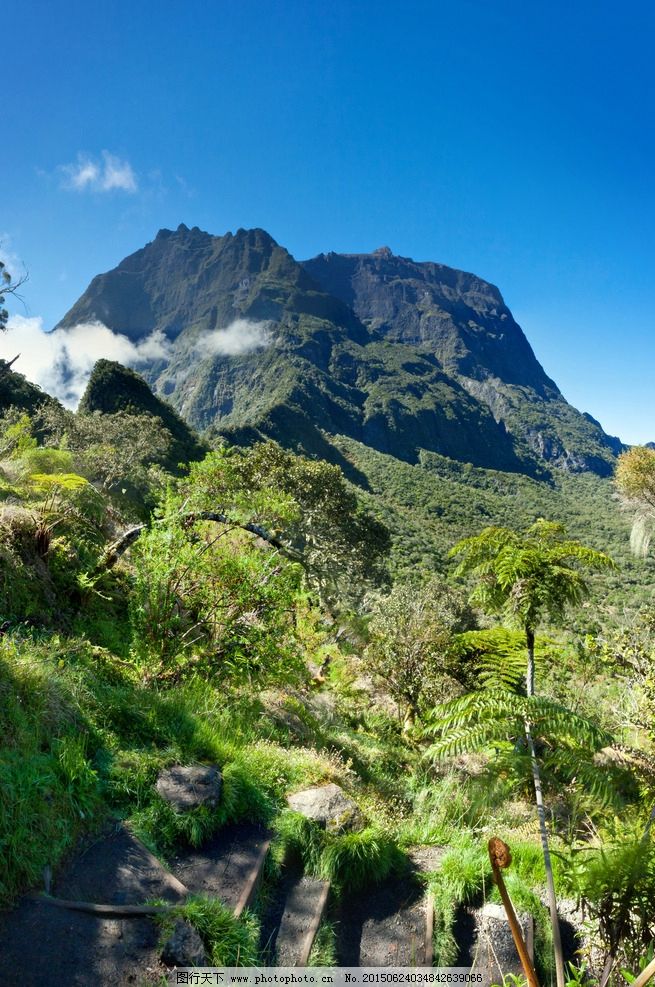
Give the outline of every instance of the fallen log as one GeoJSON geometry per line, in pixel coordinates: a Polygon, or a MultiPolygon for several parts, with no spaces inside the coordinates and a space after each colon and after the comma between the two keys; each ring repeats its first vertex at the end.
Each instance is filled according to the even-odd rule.
{"type": "Polygon", "coordinates": [[[180,910],[181,905],[135,905],[99,904],[82,901],[61,899],[52,897],[46,894],[37,892],[25,896],[31,899],[57,907],[94,914],[101,916],[110,916],[133,917],[166,914],[180,910]]]}

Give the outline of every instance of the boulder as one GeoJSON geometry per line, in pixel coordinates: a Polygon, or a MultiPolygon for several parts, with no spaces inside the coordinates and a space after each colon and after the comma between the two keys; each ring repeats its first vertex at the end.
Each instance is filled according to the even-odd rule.
{"type": "Polygon", "coordinates": [[[364,824],[363,818],[360,810],[356,803],[336,784],[329,784],[323,786],[315,787],[301,791],[289,796],[287,801],[291,809],[316,822],[329,832],[336,832],[347,829],[352,830],[361,829],[364,824]]]}
{"type": "Polygon", "coordinates": [[[178,810],[185,811],[204,805],[213,808],[217,806],[220,800],[222,784],[222,774],[216,765],[195,765],[189,766],[175,765],[162,771],[157,780],[156,789],[160,796],[170,803],[178,810]]]}
{"type": "Polygon", "coordinates": [[[198,932],[191,924],[179,918],[175,923],[172,931],[162,948],[161,959],[168,967],[202,967],[207,965],[207,958],[204,945],[198,932]]]}

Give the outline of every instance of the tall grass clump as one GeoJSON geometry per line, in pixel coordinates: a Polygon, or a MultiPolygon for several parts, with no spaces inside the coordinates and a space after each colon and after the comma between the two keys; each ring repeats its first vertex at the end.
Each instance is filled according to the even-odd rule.
{"type": "MultiPolygon", "coordinates": [[[[258,945],[260,932],[258,918],[247,910],[238,919],[227,906],[217,899],[200,896],[191,896],[184,905],[172,910],[162,918],[158,918],[162,930],[160,938],[162,943],[169,937],[176,919],[184,919],[195,928],[204,944],[209,965],[219,967],[237,967],[258,965],[259,959],[258,945]]],[[[158,901],[153,904],[167,904],[162,901],[158,901]]]]}
{"type": "Polygon", "coordinates": [[[457,957],[458,948],[454,935],[454,926],[458,908],[469,903],[478,895],[484,892],[491,883],[491,867],[486,847],[482,841],[474,842],[468,833],[464,833],[445,855],[441,862],[440,869],[429,882],[429,888],[434,904],[435,919],[434,928],[434,950],[435,964],[441,966],[453,965],[457,957]]]}
{"type": "Polygon", "coordinates": [[[346,833],[332,838],[327,841],[321,857],[320,866],[320,876],[334,883],[338,888],[351,891],[359,890],[366,886],[378,884],[395,872],[400,872],[407,862],[406,857],[392,838],[380,829],[370,827],[358,832],[346,833]]]}

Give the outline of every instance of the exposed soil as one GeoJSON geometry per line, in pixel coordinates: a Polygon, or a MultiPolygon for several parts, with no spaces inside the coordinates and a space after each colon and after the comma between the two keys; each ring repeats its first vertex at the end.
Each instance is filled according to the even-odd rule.
{"type": "Polygon", "coordinates": [[[391,880],[359,896],[353,895],[343,903],[340,913],[337,940],[338,961],[340,965],[377,967],[392,966],[422,966],[425,960],[426,906],[425,889],[411,876],[391,880]]]}
{"type": "MultiPolygon", "coordinates": [[[[492,984],[502,983],[507,973],[522,976],[521,965],[508,923],[501,906],[484,908],[468,908],[460,909],[455,928],[455,936],[460,945],[459,954],[455,965],[470,967],[483,978],[480,987],[488,987],[492,984]]],[[[525,939],[528,933],[529,917],[518,915],[525,939]]]]}
{"type": "MultiPolygon", "coordinates": [[[[23,987],[125,987],[157,982],[163,970],[158,957],[158,927],[148,918],[106,918],[52,906],[45,901],[24,898],[13,911],[0,913],[0,984],[19,983],[23,987]]],[[[102,904],[140,904],[153,897],[164,898],[172,903],[184,900],[181,891],[165,870],[126,828],[120,826],[82,846],[57,879],[52,890],[53,896],[102,904]]]]}
{"type": "Polygon", "coordinates": [[[291,886],[280,923],[276,943],[277,965],[281,967],[302,966],[306,965],[312,943],[317,931],[326,903],[327,883],[304,875],[291,886]]]}
{"type": "Polygon", "coordinates": [[[194,894],[202,894],[218,898],[231,909],[235,909],[245,888],[256,881],[263,848],[270,836],[263,828],[250,824],[240,824],[224,828],[198,850],[186,849],[179,852],[171,861],[171,872],[194,894]]]}

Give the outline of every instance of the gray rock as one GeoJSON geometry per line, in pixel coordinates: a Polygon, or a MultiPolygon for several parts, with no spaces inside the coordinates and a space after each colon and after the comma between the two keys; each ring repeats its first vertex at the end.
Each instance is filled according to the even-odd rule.
{"type": "Polygon", "coordinates": [[[162,948],[161,959],[168,967],[201,967],[207,965],[207,958],[204,945],[197,930],[189,923],[179,918],[175,924],[172,932],[162,948]]]}
{"type": "Polygon", "coordinates": [[[217,806],[220,799],[222,784],[222,776],[220,771],[215,765],[201,765],[187,766],[175,765],[160,773],[156,785],[157,792],[177,809],[184,811],[203,805],[213,808],[217,806]]]}
{"type": "Polygon", "coordinates": [[[330,784],[307,789],[289,796],[287,801],[291,809],[318,823],[329,832],[336,832],[347,829],[352,830],[361,829],[364,824],[363,818],[360,810],[356,803],[336,784],[330,784]]]}

